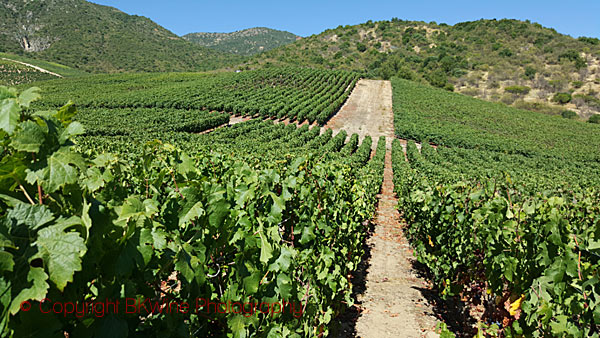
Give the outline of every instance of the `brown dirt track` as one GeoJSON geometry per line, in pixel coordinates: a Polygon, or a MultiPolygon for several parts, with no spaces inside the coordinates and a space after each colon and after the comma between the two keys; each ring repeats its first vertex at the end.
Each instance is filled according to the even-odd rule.
{"type": "Polygon", "coordinates": [[[431,307],[421,292],[428,289],[425,281],[417,276],[417,272],[413,268],[414,259],[410,248],[402,233],[403,223],[396,207],[398,202],[393,191],[393,176],[391,158],[391,145],[394,135],[392,104],[392,90],[390,81],[360,80],[340,112],[329,121],[324,128],[331,128],[336,132],[344,128],[350,135],[357,132],[362,140],[367,134],[373,138],[374,147],[379,136],[386,136],[387,150],[385,161],[384,180],[374,221],[374,230],[367,243],[370,257],[363,263],[366,276],[354,276],[354,280],[361,281],[365,284],[354,286],[362,291],[357,294],[358,302],[358,312],[355,318],[345,318],[340,320],[342,328],[339,337],[348,337],[437,337],[434,328],[437,322],[431,307]]]}

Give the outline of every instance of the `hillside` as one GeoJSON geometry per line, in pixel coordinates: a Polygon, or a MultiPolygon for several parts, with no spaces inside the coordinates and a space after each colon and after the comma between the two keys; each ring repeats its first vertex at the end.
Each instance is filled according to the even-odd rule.
{"type": "Polygon", "coordinates": [[[217,68],[238,60],[235,56],[228,55],[192,44],[144,17],[129,15],[114,8],[90,3],[83,0],[62,0],[34,1],[9,0],[0,2],[0,52],[13,53],[54,62],[91,72],[208,70],[217,68]]]}
{"type": "Polygon", "coordinates": [[[579,113],[582,118],[600,112],[600,40],[593,38],[572,38],[535,23],[512,20],[482,20],[451,25],[408,21],[393,19],[391,21],[369,22],[354,26],[340,26],[253,57],[246,65],[249,69],[268,64],[290,64],[360,71],[367,77],[388,79],[393,76],[425,82],[472,96],[514,105],[518,107],[553,114],[559,114],[568,109],[579,113]],[[568,94],[557,97],[563,104],[553,100],[558,92],[568,94]]]}
{"type": "Polygon", "coordinates": [[[257,27],[229,33],[191,33],[183,36],[183,38],[199,45],[223,52],[228,53],[247,56],[252,55],[273,49],[288,44],[295,42],[299,37],[291,33],[263,27],[257,27]]]}

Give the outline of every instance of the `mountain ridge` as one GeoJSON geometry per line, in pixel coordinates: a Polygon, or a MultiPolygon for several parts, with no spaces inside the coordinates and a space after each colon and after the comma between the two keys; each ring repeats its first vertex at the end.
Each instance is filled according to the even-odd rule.
{"type": "Polygon", "coordinates": [[[293,42],[301,37],[286,31],[277,30],[265,27],[254,27],[229,33],[209,32],[204,32],[190,33],[182,36],[184,39],[202,46],[223,52],[245,56],[252,55],[273,49],[293,42]]]}

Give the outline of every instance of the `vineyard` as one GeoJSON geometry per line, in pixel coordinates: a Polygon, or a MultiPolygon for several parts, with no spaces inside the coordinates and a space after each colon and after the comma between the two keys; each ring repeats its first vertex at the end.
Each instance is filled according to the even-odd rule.
{"type": "Polygon", "coordinates": [[[37,81],[54,79],[56,76],[41,72],[30,67],[14,62],[5,60],[0,57],[0,85],[14,86],[15,85],[37,81]]]}
{"type": "Polygon", "coordinates": [[[600,296],[598,292],[600,261],[600,192],[598,128],[582,123],[566,123],[553,117],[518,110],[426,87],[402,80],[393,80],[396,132],[399,137],[424,141],[420,152],[414,142],[408,142],[405,153],[399,140],[393,140],[394,181],[400,207],[409,225],[405,232],[419,259],[431,273],[433,281],[443,297],[459,296],[483,311],[478,327],[479,331],[494,336],[521,337],[538,336],[597,337],[599,333],[600,296]],[[427,141],[439,144],[436,150],[427,141]]]}
{"type": "MultiPolygon", "coordinates": [[[[598,126],[510,108],[399,79],[372,86],[362,85],[355,73],[289,67],[230,73],[167,73],[99,75],[36,82],[37,87],[0,88],[0,215],[0,332],[6,337],[135,337],[140,336],[199,337],[323,337],[338,333],[335,321],[353,307],[370,310],[357,303],[355,277],[368,254],[365,243],[372,235],[370,225],[380,217],[405,235],[434,290],[445,300],[459,299],[477,327],[450,321],[440,326],[444,336],[458,335],[488,337],[599,336],[600,312],[600,191],[598,126]],[[396,204],[407,225],[400,227],[398,216],[379,215],[384,198],[391,211],[396,204]],[[344,105],[350,94],[374,88],[378,94],[344,105]],[[330,128],[341,107],[337,122],[359,133],[330,128]],[[364,104],[377,106],[367,114],[364,104]]],[[[398,268],[385,251],[390,242],[378,248],[379,267],[398,268]]],[[[406,289],[417,289],[405,271],[395,275],[406,289]]],[[[380,297],[375,286],[370,303],[400,304],[380,297]]],[[[376,325],[387,310],[373,314],[365,326],[376,325]]],[[[392,285],[398,282],[366,276],[366,280],[392,285]]],[[[392,321],[400,314],[388,314],[385,320],[392,321]]],[[[408,297],[402,305],[418,303],[408,297]]],[[[380,230],[382,242],[390,234],[380,230]]],[[[426,331],[415,323],[410,329],[426,331]]]]}
{"type": "Polygon", "coordinates": [[[29,105],[40,97],[35,87],[21,92],[2,88],[2,110],[10,119],[3,120],[1,202],[3,218],[0,228],[2,239],[0,282],[4,291],[0,300],[2,334],[16,337],[62,335],[63,330],[78,336],[114,337],[141,336],[290,336],[327,335],[332,318],[353,301],[348,277],[362,257],[366,221],[372,217],[382,178],[385,138],[377,139],[377,148],[372,157],[370,136],[359,143],[357,134],[348,137],[344,131],[319,133],[319,127],[276,124],[271,121],[251,120],[203,135],[194,132],[198,121],[228,122],[228,114],[193,111],[182,112],[147,108],[111,111],[111,118],[102,110],[89,110],[75,121],[76,108],[71,103],[55,111],[35,111],[29,105]],[[93,312],[89,317],[67,309],[69,303],[105,300],[147,301],[148,306],[130,313],[93,312]],[[234,304],[233,313],[194,311],[192,301],[200,299],[234,304]],[[274,307],[252,308],[245,305],[282,303],[284,312],[274,307]],[[171,312],[171,305],[188,303],[189,309],[171,312]],[[57,304],[64,305],[64,312],[52,312],[57,304]],[[23,310],[23,301],[31,305],[30,311],[23,310]]]}
{"type": "Polygon", "coordinates": [[[99,75],[70,79],[66,81],[52,81],[37,83],[44,91],[43,105],[57,107],[72,99],[81,108],[148,108],[220,111],[241,115],[283,118],[287,118],[302,122],[306,120],[311,123],[316,122],[322,125],[340,108],[350,94],[352,89],[358,80],[358,75],[349,72],[317,70],[290,67],[234,73],[198,74],[188,73],[99,75]]]}

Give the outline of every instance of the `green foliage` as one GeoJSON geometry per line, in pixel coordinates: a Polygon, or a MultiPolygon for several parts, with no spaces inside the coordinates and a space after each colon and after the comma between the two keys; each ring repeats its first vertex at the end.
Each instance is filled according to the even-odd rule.
{"type": "Polygon", "coordinates": [[[600,115],[596,114],[594,115],[592,115],[588,120],[589,123],[600,124],[600,115]]]}
{"type": "Polygon", "coordinates": [[[509,57],[513,56],[513,52],[509,49],[507,48],[503,48],[505,49],[500,50],[499,55],[503,57],[509,57]]]}
{"type": "Polygon", "coordinates": [[[129,15],[113,8],[95,4],[81,0],[71,0],[47,2],[26,2],[11,0],[0,3],[0,29],[3,33],[0,39],[0,51],[16,54],[26,54],[28,58],[32,58],[55,62],[78,69],[90,72],[156,71],[200,71],[214,69],[242,61],[240,57],[215,51],[196,45],[181,38],[145,17],[129,15]],[[23,30],[24,27],[37,27],[31,30],[23,30]],[[65,17],[67,10],[69,15],[65,17]]]}
{"type": "Polygon", "coordinates": [[[448,91],[453,92],[455,90],[454,86],[450,83],[446,83],[448,84],[444,85],[443,89],[447,90],[448,91]]]}
{"type": "Polygon", "coordinates": [[[77,119],[86,126],[86,136],[129,136],[134,137],[139,134],[154,134],[168,132],[178,132],[197,133],[229,123],[230,114],[214,112],[167,109],[135,108],[137,109],[84,109],[78,114],[77,119]]]}
{"type": "Polygon", "coordinates": [[[440,88],[444,88],[444,86],[446,86],[448,80],[446,74],[440,70],[436,70],[426,76],[427,79],[432,86],[440,88]]]}
{"type": "Polygon", "coordinates": [[[319,128],[298,127],[253,120],[203,135],[172,131],[115,136],[88,136],[79,122],[72,122],[76,112],[72,103],[56,111],[34,112],[26,108],[39,97],[35,88],[20,93],[1,87],[0,119],[3,123],[0,189],[0,329],[3,336],[51,336],[55,335],[114,336],[287,336],[292,337],[328,335],[328,324],[351,299],[352,287],[347,278],[361,260],[366,231],[363,223],[373,216],[382,178],[386,139],[381,138],[371,161],[370,142],[364,142],[351,158],[338,153],[347,134],[319,133],[319,128]],[[129,299],[148,300],[150,309],[127,313],[121,305],[118,314],[108,312],[100,317],[91,313],[79,316],[74,313],[51,314],[39,312],[56,303],[108,300],[112,301],[129,299]],[[296,305],[295,311],[240,313],[196,313],[194,301],[201,298],[216,302],[290,302],[296,305]],[[158,311],[153,304],[190,302],[190,310],[177,312],[158,311]],[[173,145],[151,138],[170,139],[192,151],[188,155],[173,145]],[[32,306],[29,311],[20,310],[20,303],[26,301],[32,306]],[[117,153],[105,152],[110,147],[117,153]]]}
{"type": "Polygon", "coordinates": [[[569,110],[564,110],[561,114],[562,117],[568,119],[573,119],[577,117],[577,113],[573,111],[569,110]]]}
{"type": "Polygon", "coordinates": [[[600,165],[596,144],[588,146],[595,132],[593,126],[493,104],[396,79],[392,82],[394,90],[395,129],[400,138],[416,140],[432,140],[439,145],[436,150],[425,142],[419,152],[414,142],[408,142],[405,155],[399,140],[393,140],[392,153],[395,190],[399,200],[399,206],[409,225],[405,231],[419,262],[425,266],[442,297],[458,297],[470,304],[478,304],[485,308],[484,318],[478,325],[478,335],[539,337],[552,336],[588,337],[594,335],[600,296],[595,290],[600,284],[596,276],[600,271],[597,255],[599,231],[600,197],[598,172],[600,165]]]}
{"type": "Polygon", "coordinates": [[[527,86],[515,85],[513,86],[509,86],[504,88],[505,91],[511,93],[519,95],[525,95],[529,93],[531,89],[531,88],[527,86]]]}
{"type": "Polygon", "coordinates": [[[579,37],[578,40],[592,45],[600,45],[600,39],[596,38],[589,37],[585,37],[581,36],[583,37],[579,37]]]}
{"type": "Polygon", "coordinates": [[[0,58],[4,58],[13,61],[18,61],[36,66],[46,70],[60,75],[64,77],[68,77],[83,76],[88,74],[87,72],[77,69],[72,68],[58,63],[45,61],[44,60],[36,59],[31,58],[20,55],[4,53],[0,53],[0,58]]]}
{"type": "Polygon", "coordinates": [[[395,127],[395,132],[398,137],[405,139],[421,140],[428,139],[435,144],[472,149],[482,148],[503,153],[568,158],[594,162],[600,159],[600,155],[596,150],[600,145],[600,141],[596,136],[597,130],[590,125],[562,119],[534,112],[517,109],[500,104],[488,102],[466,96],[448,92],[401,79],[392,79],[395,127]]]}
{"type": "MultiPolygon", "coordinates": [[[[54,107],[73,97],[83,108],[136,108],[143,107],[165,109],[223,111],[240,115],[272,117],[296,119],[301,122],[306,120],[323,124],[342,106],[358,80],[358,74],[342,71],[331,71],[289,67],[284,68],[274,67],[262,70],[233,73],[194,74],[190,73],[101,75],[40,83],[46,94],[43,104],[54,107]]],[[[118,125],[114,130],[121,130],[118,125]]],[[[160,125],[161,120],[155,120],[160,125]]]]}
{"type": "Polygon", "coordinates": [[[184,35],[183,38],[189,41],[205,47],[227,53],[248,56],[256,54],[295,42],[298,37],[292,33],[261,27],[257,27],[229,33],[192,33],[184,35]]]}
{"type": "MultiPolygon", "coordinates": [[[[251,68],[258,68],[268,63],[279,65],[300,65],[318,68],[353,70],[361,73],[363,77],[387,79],[395,76],[420,82],[428,82],[434,86],[444,88],[448,82],[463,91],[465,87],[478,89],[491,100],[499,101],[502,96],[497,94],[495,83],[507,80],[537,89],[540,102],[550,102],[553,94],[569,89],[563,87],[568,83],[562,83],[560,87],[547,88],[546,82],[557,79],[559,74],[569,74],[587,67],[580,53],[591,55],[600,55],[600,46],[557,33],[554,29],[544,28],[540,24],[515,20],[480,20],[449,25],[436,25],[412,21],[394,20],[375,23],[377,27],[373,32],[366,25],[344,26],[302,39],[292,44],[263,53],[244,63],[251,68]],[[359,52],[354,48],[359,42],[368,48],[381,46],[378,53],[359,52]],[[360,37],[372,36],[373,46],[360,37]],[[488,81],[483,81],[482,72],[486,72],[488,81]],[[557,64],[558,57],[564,54],[562,61],[557,64]]],[[[594,81],[591,76],[584,81],[584,86],[594,81]]],[[[584,107],[589,110],[600,112],[600,108],[584,107]]]]}
{"type": "Polygon", "coordinates": [[[531,80],[535,78],[535,74],[537,73],[536,69],[530,66],[526,66],[525,68],[524,77],[531,80]]]}
{"type": "Polygon", "coordinates": [[[572,99],[572,97],[570,93],[556,93],[553,97],[552,99],[553,101],[558,103],[563,104],[569,103],[572,99]]]}
{"type": "Polygon", "coordinates": [[[559,61],[564,60],[566,60],[574,62],[576,68],[579,69],[586,67],[587,65],[585,61],[581,56],[579,52],[575,50],[569,50],[559,55],[558,59],[559,61]]]}
{"type": "Polygon", "coordinates": [[[363,52],[367,50],[367,46],[364,44],[360,42],[357,42],[356,47],[359,52],[363,52]]]}

